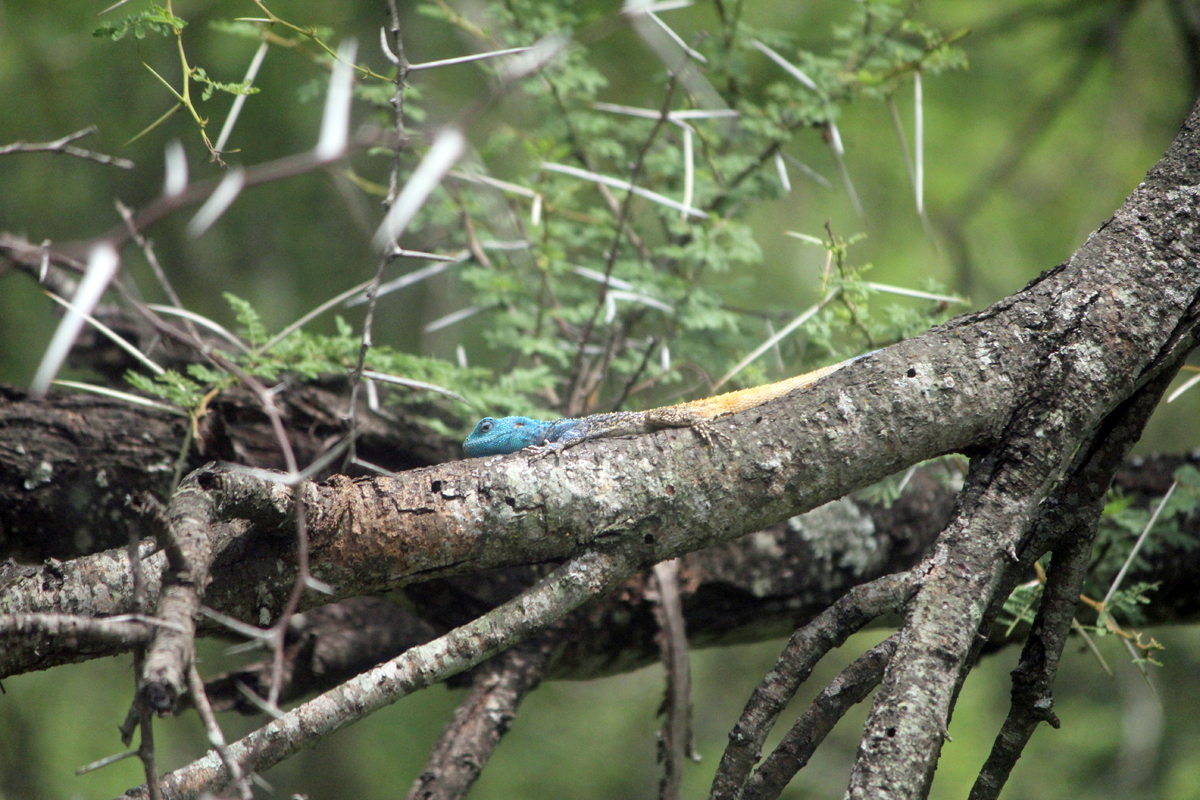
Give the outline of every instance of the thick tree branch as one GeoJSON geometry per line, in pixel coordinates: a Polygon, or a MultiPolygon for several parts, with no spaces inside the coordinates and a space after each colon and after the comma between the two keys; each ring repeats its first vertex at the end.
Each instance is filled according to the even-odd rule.
{"type": "MultiPolygon", "coordinates": [[[[707,449],[698,465],[690,431],[603,442],[561,459],[531,460],[524,455],[444,465],[391,478],[353,481],[337,476],[324,485],[305,485],[299,489],[310,527],[309,543],[314,576],[342,595],[361,594],[433,576],[574,556],[612,541],[648,547],[652,563],[738,537],[881,478],[903,465],[953,450],[956,435],[978,440],[986,415],[959,414],[963,427],[945,428],[946,438],[928,434],[929,402],[908,406],[909,424],[923,419],[924,435],[893,443],[886,437],[862,437],[862,426],[883,411],[869,406],[871,392],[856,398],[837,378],[861,365],[872,364],[875,392],[890,378],[916,393],[924,380],[902,382],[925,372],[912,367],[903,373],[894,362],[902,353],[890,358],[881,353],[839,372],[823,386],[763,414],[746,427],[732,430],[728,446],[707,449]],[[796,407],[809,396],[840,391],[840,420],[821,413],[801,417],[796,407]],[[554,487],[557,496],[547,503],[546,487],[554,487]],[[587,453],[605,453],[599,462],[586,458],[587,453]],[[597,493],[596,486],[622,489],[597,493]]],[[[206,469],[192,473],[168,507],[176,537],[188,540],[193,562],[173,570],[182,576],[166,597],[161,614],[183,626],[184,615],[198,611],[198,594],[208,577],[192,572],[223,551],[221,544],[201,541],[233,529],[224,523],[235,517],[267,531],[289,523],[292,491],[276,482],[226,470],[206,469]]],[[[172,645],[169,662],[150,657],[139,690],[156,709],[164,708],[184,692],[189,649],[172,645]]]]}
{"type": "MultiPolygon", "coordinates": [[[[1195,343],[1200,261],[1200,239],[1196,231],[1200,174],[1200,107],[1196,108],[1164,158],[1118,212],[1068,262],[983,314],[1011,318],[1012,330],[1024,347],[1043,351],[1046,366],[1018,391],[1001,445],[975,460],[956,515],[928,561],[929,571],[868,720],[851,781],[848,797],[923,797],[927,793],[957,689],[969,666],[975,632],[1003,599],[1002,587],[1014,580],[1017,553],[1036,517],[1036,510],[1074,452],[1111,411],[1139,387],[1163,373],[1171,374],[1195,343]]],[[[962,327],[971,321],[965,317],[947,327],[962,327]]]]}
{"type": "MultiPolygon", "coordinates": [[[[897,797],[923,797],[946,731],[953,702],[981,626],[1007,570],[1017,562],[1008,553],[1014,552],[1035,508],[1025,501],[1038,486],[1022,485],[1014,468],[987,475],[986,465],[974,468],[960,501],[959,511],[920,570],[921,586],[901,634],[895,654],[869,715],[851,779],[849,797],[871,798],[894,792],[897,797]],[[1000,544],[986,534],[991,531],[1000,544]]],[[[1032,478],[1044,485],[1047,476],[1035,472],[1032,478]]]]}
{"type": "MultiPolygon", "coordinates": [[[[813,618],[853,585],[915,565],[950,512],[954,471],[947,463],[916,472],[902,496],[886,508],[844,499],[749,537],[682,557],[686,627],[692,646],[712,646],[783,635],[813,618]]],[[[35,568],[0,563],[0,609],[54,612],[65,609],[96,616],[131,613],[133,590],[128,560],[122,550],[35,568]]],[[[659,659],[658,630],[640,580],[593,609],[585,635],[572,637],[556,655],[551,670],[555,677],[581,679],[627,670],[659,659]]],[[[399,652],[410,637],[401,628],[386,636],[373,624],[351,610],[352,626],[332,637],[323,616],[342,617],[346,612],[330,607],[311,611],[317,629],[302,624],[296,629],[295,662],[284,692],[307,693],[331,688],[335,683],[399,652]]],[[[233,541],[219,561],[205,599],[215,609],[261,625],[268,618],[261,601],[274,594],[276,608],[290,585],[291,573],[276,568],[288,558],[291,544],[287,536],[263,535],[233,541]]],[[[443,631],[461,625],[512,597],[538,578],[536,569],[521,569],[469,575],[415,584],[405,590],[420,615],[443,631]]],[[[67,647],[30,648],[19,638],[5,648],[13,674],[78,659],[79,654],[67,647]]],[[[143,543],[143,575],[148,577],[147,595],[157,597],[164,555],[152,555],[152,543],[143,543]]],[[[252,687],[259,685],[253,665],[232,676],[252,687]]],[[[209,689],[220,706],[241,701],[216,686],[209,689]]],[[[115,646],[92,655],[114,655],[127,649],[115,646]]],[[[209,635],[222,632],[209,621],[200,620],[209,635]]],[[[392,608],[378,601],[373,607],[392,608]]]]}
{"type": "MultiPolygon", "coordinates": [[[[53,393],[45,402],[29,402],[24,391],[0,386],[0,555],[28,562],[49,558],[66,559],[125,544],[130,516],[126,498],[148,494],[166,502],[180,452],[188,442],[189,419],[94,395],[53,393]]],[[[210,403],[184,459],[185,473],[214,458],[262,468],[283,468],[269,421],[247,391],[234,389],[210,403]]],[[[358,452],[363,458],[395,472],[458,458],[459,447],[406,415],[394,423],[364,409],[358,416],[358,452]]],[[[333,380],[287,387],[277,399],[298,459],[306,466],[324,453],[330,441],[345,433],[343,381],[333,380]]],[[[115,348],[94,349],[90,367],[100,360],[119,376],[135,366],[116,357],[115,348]]],[[[149,348],[153,335],[145,329],[131,339],[149,348]]],[[[125,321],[131,333],[138,331],[130,320],[125,321]]]]}
{"type": "Polygon", "coordinates": [[[41,667],[44,663],[40,655],[48,650],[60,649],[73,654],[81,661],[98,653],[106,655],[115,651],[125,651],[150,640],[156,620],[138,616],[97,618],[85,616],[51,613],[0,615],[0,640],[20,641],[22,646],[0,648],[0,675],[12,675],[41,667]]]}
{"type": "Polygon", "coordinates": [[[1074,620],[1108,486],[1168,387],[1172,373],[1167,370],[1112,412],[1077,456],[1067,476],[1044,505],[1030,542],[1026,559],[1051,545],[1053,556],[1042,601],[1017,668],[1013,672],[1012,707],[971,792],[971,800],[984,800],[997,797],[1038,723],[1047,722],[1057,729],[1059,723],[1053,712],[1053,686],[1061,656],[1074,620]]]}

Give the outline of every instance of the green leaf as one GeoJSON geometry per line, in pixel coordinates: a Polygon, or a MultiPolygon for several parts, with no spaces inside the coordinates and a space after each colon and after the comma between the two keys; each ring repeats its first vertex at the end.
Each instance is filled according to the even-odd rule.
{"type": "Polygon", "coordinates": [[[236,83],[224,83],[215,81],[210,78],[202,67],[193,68],[192,77],[206,87],[202,93],[202,101],[208,101],[216,90],[235,95],[245,96],[258,93],[260,89],[251,85],[251,81],[247,80],[236,83]]]}
{"type": "Polygon", "coordinates": [[[172,14],[158,5],[151,7],[151,10],[139,12],[114,21],[101,24],[92,32],[95,37],[107,37],[117,42],[132,31],[137,39],[143,39],[149,31],[163,36],[178,35],[186,25],[186,21],[172,14]]]}
{"type": "Polygon", "coordinates": [[[252,349],[257,347],[259,343],[266,341],[269,337],[261,318],[248,301],[242,299],[226,291],[224,297],[234,311],[242,334],[250,343],[252,349]]]}
{"type": "Polygon", "coordinates": [[[129,384],[143,392],[168,400],[185,409],[193,410],[197,408],[202,400],[205,392],[205,387],[186,376],[174,370],[168,370],[162,374],[151,378],[145,375],[131,371],[127,372],[125,377],[129,384]]]}

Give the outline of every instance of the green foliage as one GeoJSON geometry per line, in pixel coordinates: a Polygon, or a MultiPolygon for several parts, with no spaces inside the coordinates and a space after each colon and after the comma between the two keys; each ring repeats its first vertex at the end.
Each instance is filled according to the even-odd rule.
{"type": "MultiPolygon", "coordinates": [[[[682,392],[706,393],[714,378],[763,340],[763,315],[731,308],[720,276],[748,274],[762,263],[762,249],[744,218],[748,210],[783,193],[776,162],[807,130],[826,135],[844,106],[859,98],[886,99],[918,69],[933,73],[965,64],[949,37],[913,17],[913,4],[897,0],[855,3],[846,22],[835,26],[829,54],[797,47],[794,35],[725,17],[723,35],[695,36],[696,46],[709,59],[696,80],[676,79],[659,67],[649,119],[603,108],[611,81],[589,46],[613,10],[584,0],[551,4],[529,0],[513,0],[467,15],[441,2],[420,11],[495,49],[531,45],[548,34],[582,34],[538,74],[522,82],[525,124],[498,123],[475,137],[479,162],[459,167],[528,188],[544,211],[537,225],[523,219],[531,198],[475,184],[450,184],[435,193],[408,228],[413,236],[439,241],[442,251],[461,247],[488,254],[456,273],[486,310],[483,337],[488,348],[524,370],[514,384],[542,390],[559,412],[583,413],[627,403],[644,407],[675,399],[682,392]],[[772,62],[768,85],[750,89],[748,65],[762,59],[761,41],[805,73],[803,81],[772,62]],[[653,194],[634,196],[543,164],[579,169],[643,188],[653,194]],[[738,117],[661,119],[656,111],[721,110],[722,103],[738,117]],[[514,248],[481,248],[486,241],[528,243],[514,248]],[[553,373],[558,379],[548,387],[542,376],[553,373]]],[[[946,309],[905,302],[877,309],[873,290],[859,279],[871,266],[854,264],[847,253],[858,237],[841,238],[829,230],[826,244],[834,268],[825,289],[839,289],[837,300],[812,318],[795,341],[782,344],[789,374],[807,367],[802,361],[831,359],[911,335],[944,318],[946,309]]],[[[284,368],[306,375],[346,367],[347,354],[324,361],[337,343],[295,339],[249,359],[243,367],[272,380],[284,368]],[[285,365],[276,361],[288,346],[316,350],[285,365]]],[[[300,49],[315,44],[314,61],[331,64],[332,29],[289,22],[262,6],[272,22],[271,39],[300,49]]],[[[394,80],[359,65],[355,96],[377,108],[382,121],[394,125],[394,80]]],[[[199,65],[187,68],[184,88],[175,92],[203,129],[205,122],[188,101],[187,80],[201,83],[205,101],[216,91],[243,94],[256,91],[246,83],[219,83],[199,65]]],[[[252,350],[266,340],[266,332],[248,304],[231,299],[252,350]]],[[[216,31],[243,38],[263,38],[264,30],[232,20],[213,26],[216,31]]],[[[406,86],[403,125],[423,120],[417,86],[406,86]]],[[[778,378],[759,363],[738,374],[741,385],[778,378]]],[[[323,95],[326,75],[299,82],[302,100],[323,95]]],[[[472,402],[520,406],[504,393],[474,392],[472,402]]],[[[798,310],[784,308],[767,312],[767,322],[785,324],[798,310]]],[[[473,67],[498,76],[504,61],[484,59],[473,67]]],[[[384,184],[353,176],[359,186],[378,192],[384,184]]],[[[416,164],[415,154],[402,154],[402,174],[416,164]]],[[[433,372],[427,365],[406,364],[397,369],[433,372]]]]}
{"type": "MultiPolygon", "coordinates": [[[[490,249],[488,257],[457,272],[488,316],[482,337],[493,352],[519,357],[511,386],[545,391],[560,412],[583,413],[624,402],[647,407],[676,397],[687,374],[690,391],[701,390],[762,338],[762,316],[730,308],[721,291],[719,276],[753,270],[762,260],[762,250],[742,216],[755,204],[782,194],[775,161],[806,130],[825,131],[844,105],[859,97],[884,98],[918,68],[934,72],[963,64],[946,37],[912,17],[913,6],[899,0],[874,0],[856,5],[848,23],[835,27],[833,52],[823,55],[797,47],[788,32],[754,28],[739,20],[725,20],[725,36],[697,36],[698,46],[711,60],[702,78],[720,93],[701,102],[665,72],[657,77],[668,109],[682,111],[728,106],[738,119],[691,117],[674,122],[598,109],[610,82],[585,45],[574,43],[520,87],[531,115],[526,125],[497,124],[476,142],[481,163],[463,167],[486,175],[500,169],[505,180],[536,192],[545,212],[536,227],[521,220],[529,199],[474,185],[436,192],[409,228],[414,235],[440,239],[442,249],[480,247],[479,241],[528,242],[516,248],[490,249]],[[759,41],[775,48],[808,76],[803,81],[779,68],[779,78],[757,92],[742,90],[748,59],[760,59],[759,41]],[[543,167],[543,162],[581,169],[645,188],[654,195],[626,197],[619,188],[601,190],[589,179],[543,167]],[[690,214],[652,198],[683,198],[690,214]]],[[[841,238],[829,230],[826,244],[833,267],[826,289],[838,288],[838,299],[812,318],[802,332],[820,359],[843,355],[912,334],[944,317],[945,308],[915,308],[911,302],[875,310],[871,301],[874,291],[859,280],[871,265],[854,265],[847,253],[858,237],[841,238]]],[[[553,4],[515,0],[469,18],[441,2],[421,11],[495,48],[530,45],[547,34],[590,30],[611,11],[582,1],[553,4]]],[[[249,303],[230,298],[254,355],[242,367],[269,380],[285,369],[304,375],[344,369],[357,352],[349,339],[290,337],[267,353],[256,352],[268,335],[249,303]]],[[[270,12],[276,35],[296,47],[316,44],[315,60],[329,64],[331,30],[293,24],[270,12]]],[[[388,116],[396,88],[392,80],[361,66],[355,94],[388,116]]],[[[202,83],[205,101],[217,90],[241,95],[255,90],[246,83],[217,82],[200,66],[192,66],[177,97],[187,104],[186,80],[202,83]]],[[[472,403],[519,407],[507,391],[471,391],[472,403]]],[[[263,36],[255,27],[233,20],[213,28],[237,37],[263,36]]],[[[405,119],[420,121],[417,87],[405,87],[405,119]]],[[[776,377],[757,364],[740,373],[737,382],[756,383],[776,377]]],[[[424,363],[393,364],[398,371],[432,376],[439,371],[424,363]]],[[[323,93],[325,77],[317,74],[301,91],[312,99],[323,93]]],[[[769,313],[781,325],[796,313],[793,308],[769,313]]],[[[430,377],[435,383],[454,383],[467,373],[430,377]]],[[[793,359],[806,348],[803,341],[784,345],[793,359]]],[[[481,61],[477,68],[494,74],[500,62],[481,61]]]]}
{"type": "Polygon", "coordinates": [[[152,32],[163,36],[178,35],[188,23],[171,13],[164,8],[154,4],[150,10],[136,13],[115,21],[103,23],[92,32],[95,37],[107,37],[114,41],[120,40],[132,31],[136,39],[144,39],[148,33],[152,32]]]}
{"type": "Polygon", "coordinates": [[[193,410],[199,407],[205,390],[202,384],[174,370],[167,371],[152,378],[140,373],[131,371],[126,374],[127,381],[136,389],[168,401],[185,409],[193,410]]]}
{"type": "Polygon", "coordinates": [[[209,21],[210,30],[236,37],[256,41],[261,41],[263,37],[260,25],[244,20],[228,20],[220,19],[209,21]]]}
{"type": "Polygon", "coordinates": [[[226,291],[223,295],[233,310],[240,328],[239,332],[248,342],[252,350],[256,349],[268,339],[268,333],[259,315],[249,302],[226,291]]]}
{"type": "MultiPolygon", "coordinates": [[[[383,346],[377,346],[368,351],[365,365],[367,369],[435,385],[471,398],[474,412],[506,415],[531,413],[535,410],[527,399],[528,393],[547,388],[550,382],[549,371],[544,368],[519,369],[498,378],[490,370],[482,368],[463,368],[441,359],[414,355],[383,346]]],[[[348,374],[356,365],[362,338],[343,319],[337,318],[338,332],[334,337],[298,331],[284,338],[266,352],[252,357],[258,369],[292,373],[306,379],[332,374],[348,374]]],[[[441,395],[430,391],[403,389],[409,398],[417,401],[438,400],[441,395]]]]}
{"type": "MultiPolygon", "coordinates": [[[[1098,610],[1094,624],[1079,626],[1088,633],[1100,637],[1112,634],[1123,636],[1143,655],[1136,661],[1159,665],[1148,653],[1162,648],[1154,639],[1143,643],[1140,634],[1127,632],[1122,626],[1145,624],[1140,607],[1150,603],[1150,593],[1159,588],[1157,583],[1137,582],[1119,588],[1108,597],[1109,585],[1127,563],[1132,569],[1149,568],[1148,557],[1162,552],[1165,547],[1187,551],[1195,547],[1196,542],[1180,530],[1178,520],[1195,512],[1200,503],[1200,470],[1185,464],[1174,473],[1177,484],[1166,503],[1160,498],[1149,504],[1155,509],[1163,505],[1153,526],[1147,529],[1155,511],[1134,506],[1131,497],[1112,491],[1102,513],[1089,571],[1091,577],[1085,585],[1085,596],[1095,598],[1089,602],[1098,610]],[[1139,540],[1138,553],[1130,558],[1139,540]],[[1102,604],[1098,598],[1107,598],[1102,604]]],[[[1008,626],[1009,634],[1019,623],[1031,624],[1041,599],[1043,585],[1040,580],[1018,586],[1006,601],[1000,622],[1008,626]]]]}
{"type": "Polygon", "coordinates": [[[259,89],[252,86],[249,81],[243,81],[236,83],[222,83],[211,79],[202,67],[196,67],[192,73],[193,79],[205,85],[202,95],[202,100],[208,101],[216,90],[235,95],[249,95],[259,93],[259,89]]]}
{"type": "Polygon", "coordinates": [[[958,454],[950,454],[918,463],[903,473],[892,475],[857,492],[855,496],[867,503],[888,508],[909,488],[909,483],[915,473],[919,470],[934,478],[938,483],[953,492],[957,492],[961,488],[963,476],[967,469],[966,458],[958,454]]]}
{"type": "MultiPolygon", "coordinates": [[[[1161,500],[1154,500],[1148,508],[1133,506],[1132,499],[1113,491],[1110,496],[1103,511],[1090,573],[1110,576],[1115,575],[1126,561],[1161,500]]],[[[1174,476],[1178,483],[1133,560],[1132,567],[1140,569],[1148,565],[1147,559],[1161,553],[1165,547],[1187,551],[1196,547],[1196,542],[1179,529],[1179,520],[1194,512],[1200,504],[1200,471],[1190,465],[1184,465],[1177,470],[1174,476]]],[[[1104,591],[1093,589],[1102,596],[1104,591]]]]}
{"type": "Polygon", "coordinates": [[[844,83],[857,82],[864,95],[878,99],[885,97],[897,88],[898,79],[911,68],[918,66],[924,73],[937,74],[949,69],[966,68],[966,54],[951,45],[965,34],[965,30],[948,35],[910,16],[908,6],[883,0],[869,0],[855,5],[850,24],[833,26],[833,38],[844,44],[833,51],[846,75],[844,83]]]}
{"type": "MultiPolygon", "coordinates": [[[[489,254],[489,264],[463,268],[459,274],[491,316],[482,335],[495,352],[518,355],[555,370],[559,411],[579,414],[625,401],[648,407],[674,397],[651,389],[682,383],[685,375],[714,376],[762,341],[762,317],[729,308],[715,276],[752,270],[763,260],[760,246],[742,217],[753,204],[782,194],[774,160],[804,129],[823,129],[843,105],[859,96],[883,97],[928,60],[931,73],[957,65],[948,38],[911,19],[912,5],[898,2],[866,2],[838,35],[841,49],[827,57],[795,48],[789,35],[736,24],[731,36],[696,36],[709,62],[703,76],[739,116],[735,124],[726,118],[687,118],[694,156],[690,216],[651,199],[598,190],[595,182],[541,166],[544,161],[627,181],[675,200],[685,196],[688,174],[682,125],[598,109],[609,82],[584,46],[570,46],[551,66],[522,86],[532,114],[525,128],[499,125],[477,144],[482,163],[507,167],[503,179],[538,191],[546,213],[538,228],[523,223],[524,208],[498,213],[487,193],[437,195],[413,229],[437,228],[456,246],[469,247],[472,239],[528,240],[528,248],[489,254]],[[816,92],[785,73],[760,95],[740,91],[747,58],[759,58],[753,39],[775,44],[816,83],[816,92]],[[453,222],[469,217],[472,231],[453,222]]],[[[839,300],[814,318],[803,332],[826,358],[913,334],[945,316],[945,308],[913,309],[911,302],[877,312],[868,307],[873,291],[854,282],[870,267],[852,265],[845,253],[853,241],[831,235],[828,246],[837,268],[830,285],[842,288],[839,300]]],[[[572,32],[602,19],[593,3],[552,4],[515,0],[470,21],[443,4],[421,10],[497,47],[529,45],[550,31],[572,32]]],[[[668,76],[659,76],[671,110],[691,110],[698,104],[668,76]]],[[[749,383],[772,378],[757,366],[738,376],[749,383]]],[[[770,316],[784,324],[796,310],[780,310],[770,316]]]]}
{"type": "Polygon", "coordinates": [[[1142,624],[1144,620],[1139,607],[1150,603],[1149,593],[1157,589],[1160,583],[1138,582],[1128,587],[1117,591],[1108,599],[1107,607],[1099,613],[1094,627],[1098,634],[1102,635],[1109,630],[1109,616],[1126,624],[1142,624]]]}
{"type": "Polygon", "coordinates": [[[1001,612],[997,618],[997,624],[1006,627],[1006,635],[1011,636],[1018,625],[1032,625],[1043,594],[1044,586],[1041,581],[1037,580],[1022,584],[1015,588],[1006,600],[1001,612]]]}
{"type": "MultiPolygon", "coordinates": [[[[295,331],[263,351],[262,347],[271,337],[258,312],[246,301],[226,292],[225,297],[237,317],[240,335],[250,344],[249,351],[223,355],[248,374],[273,382],[286,373],[308,381],[331,375],[348,375],[356,367],[362,339],[346,321],[337,317],[337,334],[332,336],[295,331]]],[[[368,350],[365,365],[367,369],[440,387],[472,399],[470,411],[475,414],[536,415],[540,412],[529,402],[529,394],[549,389],[552,383],[550,371],[546,367],[518,368],[498,377],[485,368],[461,368],[441,359],[420,356],[381,346],[368,350]]],[[[236,377],[206,364],[191,364],[185,375],[173,370],[154,377],[130,371],[125,378],[135,388],[194,412],[198,410],[210,392],[233,385],[236,377]]],[[[463,427],[450,428],[438,418],[422,415],[423,404],[444,401],[444,394],[431,390],[402,388],[401,393],[410,410],[442,433],[460,435],[463,427]]],[[[474,424],[474,419],[463,418],[464,425],[474,424]]]]}
{"type": "MultiPolygon", "coordinates": [[[[149,11],[131,15],[117,22],[102,25],[94,33],[98,36],[107,36],[117,41],[132,29],[140,40],[147,30],[176,37],[183,68],[182,83],[177,89],[147,62],[143,64],[173,95],[180,105],[149,125],[130,141],[135,141],[164,122],[179,106],[186,107],[199,130],[204,143],[214,161],[223,164],[222,155],[214,147],[207,134],[207,119],[200,114],[191,99],[190,82],[195,81],[203,86],[201,101],[208,101],[216,91],[245,96],[259,91],[247,80],[234,83],[216,81],[209,76],[203,66],[190,64],[182,34],[186,22],[155,4],[149,11]]],[[[266,40],[268,30],[275,44],[304,52],[304,43],[309,42],[317,46],[318,51],[310,54],[314,60],[327,66],[332,64],[336,52],[324,41],[334,33],[330,27],[317,25],[301,26],[293,24],[276,15],[261,2],[257,6],[267,15],[266,28],[252,25],[243,19],[210,22],[210,29],[233,37],[266,40]]],[[[365,67],[356,67],[361,74],[378,79],[383,78],[365,67]]]]}

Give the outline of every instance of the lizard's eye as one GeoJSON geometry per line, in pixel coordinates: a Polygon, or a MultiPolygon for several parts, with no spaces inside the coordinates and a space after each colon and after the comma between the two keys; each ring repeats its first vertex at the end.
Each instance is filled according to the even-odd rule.
{"type": "Polygon", "coordinates": [[[477,428],[477,433],[485,434],[491,431],[494,424],[493,420],[488,419],[480,422],[477,428]]]}

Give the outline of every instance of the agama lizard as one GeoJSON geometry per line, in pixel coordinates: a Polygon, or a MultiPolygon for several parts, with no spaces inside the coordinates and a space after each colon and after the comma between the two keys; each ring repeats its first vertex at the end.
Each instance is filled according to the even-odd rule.
{"type": "Polygon", "coordinates": [[[463,443],[464,453],[469,457],[510,454],[531,446],[540,457],[593,439],[646,433],[665,428],[689,427],[711,445],[716,433],[710,420],[750,409],[816,382],[849,364],[872,354],[868,353],[772,384],[739,390],[700,400],[638,412],[629,411],[596,414],[580,418],[541,421],[526,417],[483,418],[463,443]]]}

